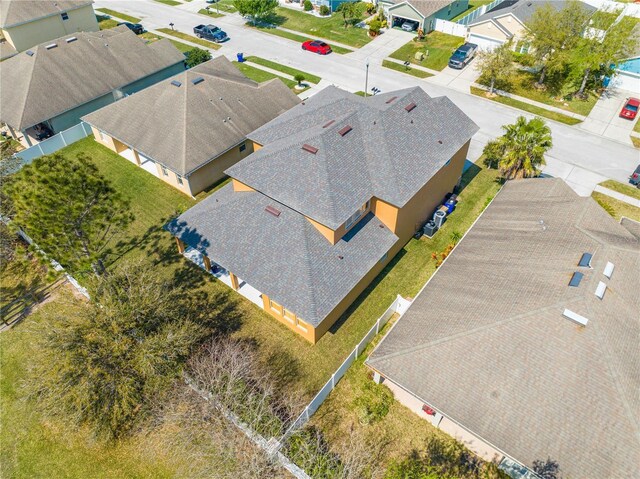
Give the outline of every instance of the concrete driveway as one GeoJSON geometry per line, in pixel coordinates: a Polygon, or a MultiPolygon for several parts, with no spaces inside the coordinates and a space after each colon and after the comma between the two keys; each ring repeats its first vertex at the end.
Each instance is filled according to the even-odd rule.
{"type": "Polygon", "coordinates": [[[580,124],[579,128],[596,134],[605,136],[627,144],[631,144],[630,134],[633,129],[635,122],[618,116],[627,98],[631,96],[636,96],[631,92],[613,88],[605,91],[595,105],[585,121],[580,124]]]}
{"type": "Polygon", "coordinates": [[[469,64],[462,69],[459,70],[451,68],[448,66],[443,69],[439,74],[429,78],[429,82],[440,85],[447,86],[456,90],[468,92],[470,83],[474,83],[481,73],[477,70],[478,59],[474,58],[469,64]]]}

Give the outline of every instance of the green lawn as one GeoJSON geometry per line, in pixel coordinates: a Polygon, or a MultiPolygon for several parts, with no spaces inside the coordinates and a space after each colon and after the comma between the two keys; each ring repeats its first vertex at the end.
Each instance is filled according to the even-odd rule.
{"type": "Polygon", "coordinates": [[[483,97],[502,104],[508,105],[533,114],[557,121],[570,125],[581,123],[581,120],[556,112],[514,99],[498,95],[488,98],[486,90],[471,86],[470,89],[472,94],[483,97]]]}
{"type": "Polygon", "coordinates": [[[233,3],[234,0],[221,0],[213,4],[209,5],[212,11],[220,11],[226,13],[233,13],[238,12],[233,3]]]}
{"type": "MultiPolygon", "coordinates": [[[[311,423],[321,429],[331,444],[338,445],[338,449],[345,444],[344,438],[357,434],[363,440],[371,440],[386,445],[379,460],[386,465],[391,459],[406,456],[412,449],[419,448],[429,436],[443,433],[394,400],[388,414],[380,421],[365,426],[360,422],[353,400],[360,395],[363,387],[370,379],[370,371],[364,365],[364,361],[376,343],[391,325],[387,325],[382,333],[377,336],[367,350],[351,368],[312,419],[311,423]]],[[[479,164],[471,167],[463,177],[463,189],[459,196],[458,206],[440,231],[431,239],[424,237],[419,240],[412,239],[398,257],[394,259],[385,276],[372,287],[371,295],[365,299],[360,307],[354,314],[371,314],[383,305],[388,305],[397,293],[405,297],[414,297],[436,270],[431,254],[442,252],[451,242],[451,236],[454,231],[464,235],[488,203],[497,193],[500,187],[496,170],[483,169],[479,164]]]]}
{"type": "MultiPolygon", "coordinates": [[[[311,38],[303,36],[286,31],[278,29],[273,27],[260,26],[258,27],[254,27],[265,33],[269,33],[269,34],[292,40],[301,44],[311,38]]],[[[339,46],[331,45],[333,53],[341,54],[345,54],[350,53],[353,51],[339,46]]]]}
{"type": "Polygon", "coordinates": [[[635,148],[640,148],[640,138],[639,138],[632,136],[630,138],[635,148]]]}
{"type": "Polygon", "coordinates": [[[353,94],[363,97],[365,97],[365,95],[366,95],[364,91],[358,91],[353,94]]]}
{"type": "Polygon", "coordinates": [[[151,43],[159,40],[163,38],[167,38],[177,49],[183,53],[185,53],[191,50],[196,47],[178,41],[171,38],[164,37],[150,32],[145,32],[137,36],[146,39],[147,43],[151,43]]]}
{"type": "Polygon", "coordinates": [[[427,78],[433,76],[433,75],[425,71],[409,67],[408,68],[403,65],[387,60],[383,60],[382,65],[383,67],[398,71],[404,73],[421,78],[427,78]]]}
{"type": "Polygon", "coordinates": [[[97,19],[100,30],[104,30],[113,28],[117,26],[118,22],[115,20],[105,15],[96,15],[96,19],[97,19]]]}
{"type": "MultiPolygon", "coordinates": [[[[312,37],[316,36],[321,38],[338,42],[358,48],[363,46],[371,40],[366,29],[350,26],[345,29],[343,20],[341,15],[337,13],[325,18],[321,18],[305,13],[301,11],[297,11],[282,7],[278,7],[273,22],[281,27],[297,31],[312,37]]],[[[366,14],[362,14],[362,19],[366,18],[366,14]]]]}
{"type": "Polygon", "coordinates": [[[173,0],[154,0],[157,2],[172,6],[175,6],[180,5],[183,3],[173,0]]]}
{"type": "Polygon", "coordinates": [[[215,10],[211,10],[207,11],[206,9],[201,9],[197,12],[200,14],[205,15],[209,17],[215,18],[219,18],[224,16],[224,14],[216,13],[216,11],[215,10]]]}
{"type": "MultiPolygon", "coordinates": [[[[234,65],[246,76],[251,79],[259,83],[260,83],[276,78],[280,79],[284,83],[290,88],[293,89],[298,82],[293,81],[258,68],[252,66],[245,63],[240,63],[233,61],[234,65]]],[[[301,92],[305,90],[300,90],[296,92],[301,92]]]]}
{"type": "Polygon", "coordinates": [[[598,192],[593,192],[591,196],[613,217],[618,220],[623,216],[640,222],[640,208],[634,206],[598,192]]]}
{"type": "Polygon", "coordinates": [[[456,22],[460,19],[471,13],[473,11],[479,8],[483,5],[489,4],[490,3],[495,0],[470,0],[469,3],[468,9],[459,15],[455,17],[450,21],[455,22],[456,22]]]}
{"type": "Polygon", "coordinates": [[[140,18],[129,15],[113,10],[106,8],[98,8],[96,10],[129,22],[134,23],[138,23],[142,20],[140,18]]]}
{"type": "Polygon", "coordinates": [[[629,184],[625,184],[614,180],[606,180],[599,185],[609,189],[626,195],[636,199],[640,199],[640,190],[636,187],[629,184]]]}
{"type": "Polygon", "coordinates": [[[449,58],[455,49],[464,43],[464,38],[446,34],[441,32],[434,31],[429,33],[424,41],[416,41],[412,40],[390,55],[392,58],[404,61],[408,61],[430,69],[441,71],[447,66],[449,58]],[[416,60],[415,55],[418,52],[424,52],[426,57],[421,61],[416,60]]]}
{"type": "Polygon", "coordinates": [[[635,124],[633,130],[634,132],[639,133],[640,133],[640,116],[637,120],[636,118],[635,124]]]}
{"type": "Polygon", "coordinates": [[[157,30],[168,35],[176,37],[204,47],[213,49],[217,50],[221,48],[221,45],[199,38],[189,34],[168,28],[161,28],[157,30]]]}
{"type": "Polygon", "coordinates": [[[294,76],[297,74],[302,74],[305,78],[305,80],[315,84],[318,84],[321,80],[321,78],[315,75],[284,65],[268,60],[259,57],[253,56],[248,56],[246,60],[281,72],[289,75],[294,76]]]}

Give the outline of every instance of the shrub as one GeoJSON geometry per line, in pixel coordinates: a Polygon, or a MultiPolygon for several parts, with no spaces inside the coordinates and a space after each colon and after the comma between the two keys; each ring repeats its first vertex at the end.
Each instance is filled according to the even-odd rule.
{"type": "Polygon", "coordinates": [[[325,16],[326,16],[330,15],[331,11],[329,7],[326,5],[321,5],[319,9],[319,11],[320,15],[325,16]]]}
{"type": "Polygon", "coordinates": [[[299,85],[303,84],[302,83],[305,79],[304,75],[300,73],[296,73],[298,74],[295,74],[294,79],[297,83],[299,85]]]}
{"type": "Polygon", "coordinates": [[[195,47],[194,48],[186,52],[186,58],[185,62],[188,68],[191,68],[199,64],[207,61],[211,59],[212,57],[210,52],[206,50],[195,47]]]}
{"type": "Polygon", "coordinates": [[[381,21],[376,18],[369,23],[369,31],[372,36],[375,36],[379,34],[382,26],[381,21]]]}
{"type": "Polygon", "coordinates": [[[361,424],[371,424],[383,418],[388,414],[390,406],[393,402],[393,395],[386,387],[377,384],[367,378],[361,385],[360,390],[360,394],[354,399],[353,404],[361,424]]]}
{"type": "Polygon", "coordinates": [[[526,53],[512,52],[513,61],[518,63],[523,66],[527,67],[531,67],[535,65],[535,59],[532,54],[526,53]]]}
{"type": "Polygon", "coordinates": [[[304,11],[311,11],[313,8],[313,6],[310,0],[305,0],[303,5],[304,11]]]}

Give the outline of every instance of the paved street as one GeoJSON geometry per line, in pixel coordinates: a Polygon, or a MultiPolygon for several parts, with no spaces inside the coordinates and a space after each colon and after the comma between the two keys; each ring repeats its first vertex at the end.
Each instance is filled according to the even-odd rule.
{"type": "MultiPolygon", "coordinates": [[[[346,55],[333,54],[323,57],[304,52],[296,42],[258,31],[244,26],[245,21],[238,14],[210,20],[194,12],[206,5],[203,0],[196,0],[178,7],[169,6],[150,0],[96,0],[96,8],[105,7],[140,17],[144,26],[149,30],[166,27],[172,22],[179,31],[191,33],[194,26],[200,23],[214,23],[229,33],[230,39],[215,55],[223,54],[233,60],[237,52],[259,56],[318,75],[324,78],[319,87],[331,84],[352,91],[364,90],[366,52],[370,61],[368,86],[387,91],[418,85],[432,96],[446,95],[481,127],[473,140],[469,159],[477,159],[486,141],[499,135],[503,124],[511,123],[520,115],[532,116],[519,110],[471,95],[468,86],[474,75],[470,69],[459,72],[447,70],[437,76],[424,80],[381,67],[381,61],[394,47],[410,37],[402,32],[387,32],[366,46],[365,50],[346,55]]],[[[599,132],[549,121],[553,134],[554,147],[548,156],[547,174],[564,178],[581,194],[589,194],[600,180],[610,178],[626,183],[630,174],[640,161],[640,154],[631,146],[604,136],[599,132]]]]}

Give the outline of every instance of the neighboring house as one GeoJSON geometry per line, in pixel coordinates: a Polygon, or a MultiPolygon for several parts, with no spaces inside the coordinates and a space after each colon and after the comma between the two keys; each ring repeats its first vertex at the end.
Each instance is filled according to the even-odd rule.
{"type": "Polygon", "coordinates": [[[97,32],[83,32],[59,38],[37,46],[0,63],[1,74],[0,79],[0,120],[8,125],[12,136],[17,139],[24,138],[29,146],[45,132],[51,134],[67,129],[79,123],[82,116],[184,70],[184,55],[165,39],[149,44],[139,38],[125,26],[97,32]]]}
{"type": "MultiPolygon", "coordinates": [[[[513,39],[513,48],[520,52],[528,52],[528,46],[524,40],[527,32],[526,23],[532,16],[536,9],[543,5],[548,4],[558,11],[562,10],[566,4],[566,0],[506,0],[488,12],[480,16],[468,25],[468,42],[477,44],[482,50],[490,50],[513,39]]],[[[595,12],[596,8],[583,2],[581,6],[591,13],[595,12]]]]}
{"type": "Polygon", "coordinates": [[[640,335],[640,223],[627,220],[617,223],[593,199],[578,197],[561,179],[533,179],[508,182],[365,362],[374,372],[374,380],[388,385],[399,401],[433,424],[462,441],[485,459],[498,461],[516,477],[529,477],[523,467],[531,468],[535,460],[556,460],[563,478],[640,478],[640,355],[638,347],[640,335]]]}
{"type": "MultiPolygon", "coordinates": [[[[615,75],[609,84],[609,86],[632,92],[633,94],[640,95],[640,42],[636,42],[634,51],[630,52],[631,54],[629,58],[619,64],[615,75]]],[[[637,23],[632,32],[632,37],[637,39],[640,38],[640,23],[637,23]]]]}
{"type": "Polygon", "coordinates": [[[66,35],[84,31],[98,31],[99,27],[93,8],[93,0],[1,0],[0,5],[0,30],[6,41],[0,45],[0,59],[7,58],[34,46],[66,35]]]}
{"type": "Polygon", "coordinates": [[[224,177],[224,171],[253,151],[253,143],[245,140],[247,135],[300,102],[299,98],[278,78],[259,84],[246,77],[222,55],[86,116],[82,119],[91,125],[96,140],[183,192],[193,196],[224,177]]]}
{"type": "Polygon", "coordinates": [[[202,254],[205,266],[291,329],[314,344],[321,338],[423,224],[460,181],[470,141],[479,128],[446,97],[431,98],[419,87],[363,98],[330,86],[249,135],[255,152],[226,171],[233,181],[199,203],[166,227],[177,238],[180,252],[202,254]]]}
{"type": "Polygon", "coordinates": [[[426,34],[434,29],[436,19],[450,20],[459,15],[468,9],[469,4],[469,0],[379,0],[378,4],[383,6],[386,15],[392,27],[399,27],[408,20],[416,23],[426,34]]]}

